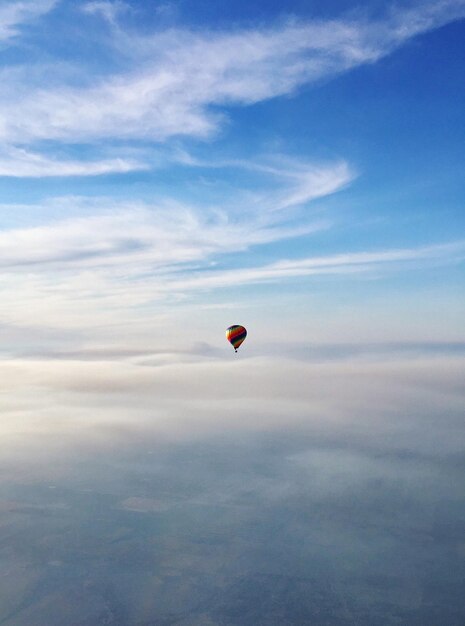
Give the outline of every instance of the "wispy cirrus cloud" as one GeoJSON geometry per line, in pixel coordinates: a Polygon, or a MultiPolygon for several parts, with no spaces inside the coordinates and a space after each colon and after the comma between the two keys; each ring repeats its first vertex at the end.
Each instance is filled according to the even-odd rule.
{"type": "MultiPolygon", "coordinates": [[[[337,192],[350,182],[355,175],[346,162],[312,164],[282,158],[274,158],[272,167],[268,162],[240,163],[241,168],[264,168],[263,188],[233,190],[227,200],[210,206],[203,203],[192,205],[164,197],[150,204],[136,201],[119,201],[77,198],[72,201],[55,199],[46,203],[61,213],[72,212],[75,216],[51,221],[44,218],[41,224],[31,227],[0,230],[0,267],[14,269],[53,266],[60,270],[71,270],[81,267],[98,267],[123,263],[126,271],[130,265],[157,268],[201,261],[206,262],[221,254],[244,251],[256,245],[274,242],[327,228],[331,221],[307,212],[306,206],[313,200],[337,192]],[[267,191],[271,185],[273,193],[267,191]]],[[[22,151],[15,151],[17,165],[11,168],[0,159],[0,173],[13,175],[16,167],[23,168],[22,174],[52,176],[56,172],[66,170],[77,175],[84,171],[95,174],[139,165],[131,162],[105,161],[94,163],[51,162],[22,151]]],[[[44,208],[37,206],[37,214],[44,208]]]]}
{"type": "MultiPolygon", "coordinates": [[[[465,241],[399,249],[395,248],[373,251],[350,251],[346,253],[284,260],[264,265],[227,269],[215,265],[225,253],[240,253],[254,246],[297,234],[287,230],[285,225],[266,227],[262,224],[252,227],[246,222],[226,227],[224,221],[211,222],[186,209],[183,215],[178,211],[175,216],[167,209],[155,215],[145,209],[133,209],[130,214],[124,213],[61,221],[45,227],[5,231],[0,238],[0,264],[3,268],[1,322],[8,324],[36,326],[53,324],[57,328],[92,328],[104,324],[139,325],[156,303],[171,302],[196,296],[201,292],[215,292],[246,286],[285,281],[303,277],[333,276],[354,277],[367,275],[379,279],[389,273],[462,263],[465,258],[465,241]]],[[[314,229],[323,227],[316,222],[314,229]]]]}
{"type": "Polygon", "coordinates": [[[116,0],[112,2],[107,0],[94,0],[84,4],[82,8],[83,12],[95,15],[100,15],[111,24],[116,24],[118,17],[130,9],[130,5],[120,0],[116,0]]]}
{"type": "Polygon", "coordinates": [[[63,159],[53,158],[34,152],[10,146],[0,151],[0,176],[19,178],[29,177],[36,178],[67,176],[94,176],[113,173],[124,173],[148,169],[150,165],[139,160],[126,158],[119,158],[96,160],[63,159]]]}
{"type": "MultiPolygon", "coordinates": [[[[150,203],[106,199],[68,198],[49,200],[35,208],[28,206],[27,213],[37,215],[34,226],[11,226],[0,231],[0,264],[3,274],[1,281],[3,304],[0,320],[8,324],[48,324],[52,320],[57,327],[92,326],[112,311],[112,319],[137,316],[137,307],[184,296],[193,290],[184,287],[180,278],[190,276],[196,270],[206,270],[228,254],[240,255],[259,245],[269,244],[327,229],[332,222],[306,205],[313,200],[336,192],[350,182],[354,175],[347,163],[339,162],[315,165],[279,157],[270,161],[240,162],[239,167],[260,170],[261,188],[255,180],[253,190],[233,189],[222,202],[191,204],[163,197],[150,203]]],[[[26,207],[4,207],[9,213],[21,214],[26,207]]]]}
{"type": "Polygon", "coordinates": [[[192,290],[205,289],[226,288],[236,285],[256,284],[277,281],[305,276],[312,276],[334,274],[346,275],[370,272],[377,273],[388,270],[402,270],[413,268],[419,264],[451,264],[462,262],[465,258],[465,241],[461,240],[456,242],[411,248],[379,250],[374,252],[353,252],[317,257],[310,257],[291,260],[282,260],[264,266],[218,271],[209,271],[191,275],[183,279],[175,279],[174,283],[178,289],[192,290]]]}
{"type": "MultiPolygon", "coordinates": [[[[31,142],[42,139],[66,141],[94,141],[107,138],[138,139],[162,141],[175,136],[208,137],[222,125],[225,107],[249,105],[282,95],[291,94],[300,86],[333,76],[361,65],[374,62],[393,51],[414,36],[465,16],[464,0],[450,0],[446,2],[431,2],[393,11],[382,21],[343,19],[327,21],[300,22],[290,21],[278,26],[227,32],[202,32],[177,29],[147,36],[116,31],[114,45],[124,60],[120,74],[114,71],[106,77],[99,75],[91,85],[79,88],[66,84],[37,88],[22,94],[21,100],[11,97],[0,98],[0,137],[7,142],[31,142]]],[[[107,7],[107,3],[93,3],[94,9],[107,7]]]]}
{"type": "MultiPolygon", "coordinates": [[[[343,160],[322,164],[284,159],[197,161],[181,150],[166,157],[166,162],[218,171],[219,167],[249,169],[256,179],[269,177],[263,187],[255,180],[249,189],[233,190],[231,170],[219,201],[165,199],[161,195],[152,202],[87,200],[67,218],[69,204],[55,208],[52,219],[34,219],[34,226],[9,228],[0,233],[0,262],[4,291],[2,319],[7,323],[36,323],[52,319],[56,325],[94,324],[103,319],[98,307],[104,302],[137,318],[136,308],[149,307],[152,303],[230,287],[279,281],[305,276],[370,274],[434,264],[457,263],[463,259],[463,243],[403,248],[388,246],[376,251],[362,245],[346,254],[316,255],[259,264],[236,257],[234,272],[224,255],[238,255],[255,247],[328,228],[332,222],[313,215],[307,204],[341,190],[355,178],[354,168],[343,160]]],[[[231,106],[246,106],[295,91],[299,87],[378,60],[413,37],[461,16],[465,11],[464,2],[451,0],[391,11],[384,20],[352,19],[298,22],[290,20],[271,26],[225,31],[174,29],[149,35],[125,31],[121,23],[101,42],[115,57],[111,70],[105,66],[82,81],[59,75],[40,83],[41,71],[30,85],[23,70],[5,71],[5,87],[0,95],[0,136],[6,145],[0,156],[0,175],[21,177],[74,176],[127,171],[147,168],[153,143],[177,136],[205,137],[219,130],[231,106]],[[104,155],[106,139],[120,158],[96,158],[95,145],[104,155]],[[65,159],[50,155],[68,143],[73,144],[67,153],[82,156],[65,159]],[[144,147],[137,153],[138,139],[144,147]]],[[[87,20],[117,6],[99,2],[87,4],[87,20]]],[[[117,11],[106,17],[116,25],[117,11]]]]}
{"type": "MultiPolygon", "coordinates": [[[[352,252],[278,260],[264,265],[243,264],[233,269],[221,266],[224,255],[242,255],[255,247],[321,231],[331,226],[331,221],[311,211],[311,201],[335,193],[351,181],[354,174],[345,162],[313,165],[281,156],[253,161],[217,161],[216,167],[249,169],[264,177],[264,186],[251,192],[238,189],[221,204],[194,204],[163,198],[151,203],[78,198],[47,201],[49,217],[44,217],[35,226],[7,228],[0,232],[0,266],[2,270],[3,303],[1,320],[7,323],[35,324],[39,320],[52,319],[59,326],[95,324],[102,316],[102,302],[117,316],[137,315],[137,308],[175,298],[188,298],[198,293],[321,275],[358,276],[362,275],[379,276],[388,271],[400,271],[436,264],[460,263],[465,257],[464,241],[446,244],[352,252]],[[38,313],[40,302],[44,315],[38,313]]],[[[193,160],[192,165],[205,168],[208,164],[193,160]]],[[[46,209],[37,205],[37,215],[46,209]]]]}
{"type": "Polygon", "coordinates": [[[341,160],[330,163],[313,163],[300,159],[291,158],[281,154],[268,155],[254,160],[228,159],[222,159],[211,161],[196,158],[187,152],[179,149],[174,151],[172,158],[176,162],[193,167],[206,168],[211,171],[216,169],[237,170],[246,170],[273,178],[283,183],[281,189],[274,189],[265,196],[260,193],[256,203],[249,197],[249,204],[262,203],[267,212],[276,211],[306,204],[311,201],[335,193],[351,183],[358,175],[356,169],[345,160],[341,160]]]}
{"type": "Polygon", "coordinates": [[[58,0],[14,0],[3,2],[0,8],[0,41],[5,41],[17,35],[22,25],[35,19],[47,13],[57,4],[58,0]]]}
{"type": "Polygon", "coordinates": [[[52,266],[61,271],[74,271],[80,267],[99,267],[124,264],[124,273],[132,266],[135,272],[164,267],[174,269],[177,265],[199,261],[206,262],[216,255],[244,251],[255,245],[268,243],[326,228],[328,223],[320,219],[296,226],[266,220],[263,216],[255,219],[251,217],[236,221],[225,213],[215,211],[210,213],[194,211],[193,207],[169,205],[150,210],[142,205],[132,204],[128,210],[118,210],[88,217],[67,219],[39,227],[6,230],[0,233],[0,266],[17,270],[21,268],[38,270],[52,266]]]}

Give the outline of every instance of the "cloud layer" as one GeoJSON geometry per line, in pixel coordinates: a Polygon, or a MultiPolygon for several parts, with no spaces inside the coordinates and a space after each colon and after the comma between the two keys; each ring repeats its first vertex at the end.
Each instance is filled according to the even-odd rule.
{"type": "Polygon", "coordinates": [[[10,547],[1,554],[2,568],[9,573],[1,587],[1,618],[22,626],[38,622],[50,624],[109,621],[134,625],[153,623],[153,619],[193,624],[219,623],[242,624],[300,624],[317,620],[387,624],[415,622],[433,626],[446,617],[448,625],[463,622],[462,589],[456,578],[463,578],[463,467],[464,359],[434,356],[374,363],[359,362],[303,363],[288,358],[240,360],[232,354],[228,361],[169,362],[153,367],[135,357],[90,362],[22,359],[0,365],[0,375],[9,392],[0,394],[2,453],[0,461],[1,540],[10,547]]]}

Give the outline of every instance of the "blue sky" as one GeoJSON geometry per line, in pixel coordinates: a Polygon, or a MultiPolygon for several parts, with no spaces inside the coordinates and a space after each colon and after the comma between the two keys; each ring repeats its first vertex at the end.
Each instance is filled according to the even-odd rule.
{"type": "Polygon", "coordinates": [[[44,0],[3,3],[0,9],[1,92],[0,97],[0,254],[5,346],[14,353],[59,348],[163,346],[167,351],[225,349],[223,331],[231,322],[251,326],[255,337],[250,354],[265,349],[271,335],[285,347],[304,338],[310,342],[463,342],[465,236],[463,198],[465,2],[458,0],[392,3],[288,2],[286,8],[266,2],[220,4],[197,0],[166,3],[44,0]]]}
{"type": "Polygon", "coordinates": [[[332,624],[463,626],[464,535],[465,291],[464,147],[465,143],[465,0],[366,0],[142,1],[0,0],[0,513],[0,572],[0,624],[125,624],[332,624]],[[228,325],[245,324],[249,336],[236,355],[225,339],[228,325]]]}

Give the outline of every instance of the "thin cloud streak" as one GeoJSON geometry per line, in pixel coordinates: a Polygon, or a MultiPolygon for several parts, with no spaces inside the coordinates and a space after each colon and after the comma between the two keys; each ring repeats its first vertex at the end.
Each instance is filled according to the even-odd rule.
{"type": "Polygon", "coordinates": [[[460,241],[451,243],[403,249],[396,249],[373,252],[361,252],[342,254],[324,257],[312,257],[294,260],[284,260],[260,267],[201,273],[185,280],[177,281],[176,286],[180,289],[208,289],[258,283],[263,283],[297,277],[331,274],[356,274],[364,272],[378,272],[384,269],[406,269],[415,262],[434,262],[450,264],[461,262],[465,259],[465,241],[460,241]]]}
{"type": "Polygon", "coordinates": [[[126,173],[134,171],[140,171],[149,169],[149,165],[135,160],[119,158],[96,161],[72,160],[62,160],[52,159],[40,154],[17,148],[9,148],[0,154],[0,176],[19,178],[29,177],[34,178],[75,176],[95,176],[114,173],[126,173]]]}

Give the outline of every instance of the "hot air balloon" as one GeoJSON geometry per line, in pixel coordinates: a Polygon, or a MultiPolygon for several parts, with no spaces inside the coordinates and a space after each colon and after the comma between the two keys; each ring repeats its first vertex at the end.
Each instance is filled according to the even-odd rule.
{"type": "Polygon", "coordinates": [[[233,325],[228,327],[226,331],[226,336],[227,340],[231,343],[234,348],[236,353],[239,347],[243,342],[247,336],[247,332],[244,326],[238,325],[233,325]]]}

